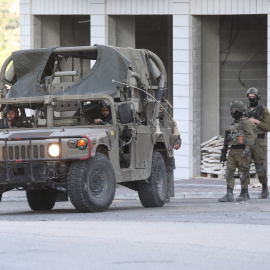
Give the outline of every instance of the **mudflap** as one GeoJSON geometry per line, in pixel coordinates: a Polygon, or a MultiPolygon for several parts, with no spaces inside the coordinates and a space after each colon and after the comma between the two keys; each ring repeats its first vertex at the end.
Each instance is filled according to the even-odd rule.
{"type": "Polygon", "coordinates": [[[168,199],[175,196],[174,183],[174,177],[175,161],[174,157],[171,157],[165,160],[165,161],[167,176],[167,192],[166,199],[168,199]]]}

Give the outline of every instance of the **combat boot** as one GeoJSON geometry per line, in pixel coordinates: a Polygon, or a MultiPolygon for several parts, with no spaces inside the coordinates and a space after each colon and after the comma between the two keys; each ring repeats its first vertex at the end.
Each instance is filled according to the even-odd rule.
{"type": "Polygon", "coordinates": [[[236,199],[236,201],[246,201],[250,199],[248,192],[248,189],[241,188],[241,191],[239,195],[236,199]]]}
{"type": "Polygon", "coordinates": [[[266,199],[269,195],[268,187],[267,183],[263,184],[262,185],[262,189],[261,193],[259,197],[261,199],[266,199]]]}
{"type": "Polygon", "coordinates": [[[234,198],[233,189],[229,188],[228,186],[227,188],[227,193],[222,197],[217,200],[220,202],[234,202],[234,198]]]}

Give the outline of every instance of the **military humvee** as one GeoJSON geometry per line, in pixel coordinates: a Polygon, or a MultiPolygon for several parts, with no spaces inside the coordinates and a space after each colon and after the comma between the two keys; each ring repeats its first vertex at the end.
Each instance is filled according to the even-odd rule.
{"type": "Polygon", "coordinates": [[[97,45],[83,47],[64,47],[28,50],[14,52],[3,64],[0,76],[1,109],[3,112],[8,105],[17,106],[21,116],[32,124],[32,128],[9,128],[2,123],[0,131],[0,195],[15,188],[26,191],[27,200],[31,210],[51,210],[57,201],[64,201],[70,199],[75,208],[81,212],[95,212],[107,210],[115,196],[116,183],[137,191],[143,207],[162,207],[166,199],[174,196],[174,181],[173,172],[174,166],[173,145],[176,140],[180,141],[180,135],[173,135],[170,115],[166,109],[161,117],[159,110],[161,105],[168,109],[164,96],[166,91],[166,72],[162,62],[156,54],[146,50],[97,45]],[[96,126],[92,120],[99,116],[101,103],[109,106],[111,113],[111,122],[96,126]]]}

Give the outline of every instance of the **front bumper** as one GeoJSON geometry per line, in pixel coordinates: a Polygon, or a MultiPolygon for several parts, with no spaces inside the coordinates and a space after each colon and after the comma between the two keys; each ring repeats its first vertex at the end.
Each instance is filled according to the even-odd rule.
{"type": "Polygon", "coordinates": [[[49,136],[25,137],[3,138],[0,139],[0,145],[2,141],[1,151],[2,157],[0,160],[0,184],[9,184],[13,186],[16,185],[20,186],[32,184],[45,184],[58,179],[56,164],[63,163],[73,160],[87,160],[91,155],[91,142],[88,136],[82,135],[76,135],[72,136],[49,136]],[[88,141],[88,145],[85,150],[81,151],[82,155],[78,156],[78,149],[76,155],[72,155],[72,149],[69,151],[66,145],[67,140],[76,138],[77,139],[83,138],[88,141]],[[46,151],[48,144],[57,142],[60,148],[60,153],[58,157],[54,158],[49,157],[46,151]]]}

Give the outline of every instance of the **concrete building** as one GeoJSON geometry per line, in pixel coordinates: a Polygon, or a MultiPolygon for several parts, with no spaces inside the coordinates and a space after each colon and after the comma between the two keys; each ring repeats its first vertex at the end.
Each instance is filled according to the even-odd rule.
{"type": "MultiPolygon", "coordinates": [[[[270,105],[268,98],[270,92],[268,67],[270,62],[268,43],[270,34],[269,27],[270,2],[266,0],[20,0],[20,39],[21,49],[60,46],[77,46],[99,44],[105,44],[149,49],[161,57],[168,72],[169,84],[169,98],[174,106],[173,114],[178,124],[183,143],[181,149],[175,152],[177,169],[174,175],[178,178],[188,178],[200,175],[200,144],[216,135],[221,135],[232,120],[230,116],[228,105],[233,99],[240,99],[247,103],[245,95],[248,88],[252,86],[259,88],[263,95],[262,104],[270,105]]],[[[270,173],[270,166],[268,166],[268,176],[270,173]]]]}

